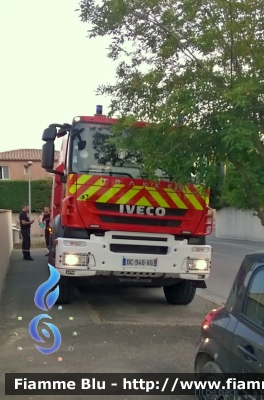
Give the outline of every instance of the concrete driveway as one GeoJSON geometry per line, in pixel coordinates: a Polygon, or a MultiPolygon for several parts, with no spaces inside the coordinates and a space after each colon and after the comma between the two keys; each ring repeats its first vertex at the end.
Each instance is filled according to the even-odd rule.
{"type": "MultiPolygon", "coordinates": [[[[41,354],[35,347],[36,342],[31,338],[28,328],[30,322],[35,316],[44,313],[34,305],[35,290],[49,278],[45,249],[32,249],[33,262],[21,260],[21,251],[17,250],[13,252],[12,259],[1,300],[0,310],[1,320],[0,331],[2,339],[0,347],[1,351],[0,399],[42,399],[46,396],[4,396],[4,378],[6,372],[21,373],[82,373],[112,372],[135,373],[166,373],[193,372],[194,357],[199,335],[200,325],[206,313],[212,309],[214,305],[198,296],[190,306],[172,306],[167,304],[161,288],[142,288],[103,286],[93,286],[76,291],[77,297],[73,304],[63,306],[61,311],[56,304],[48,313],[52,318],[51,322],[59,328],[62,338],[62,344],[58,351],[48,356],[41,354]]],[[[121,399],[157,399],[157,396],[120,396],[121,399]]],[[[98,400],[107,399],[112,400],[118,396],[94,396],[98,400]]],[[[159,396],[160,400],[175,400],[175,396],[159,396]]],[[[52,347],[53,340],[45,339],[46,343],[42,347],[52,347]]],[[[76,396],[68,396],[73,399],[93,398],[93,396],[76,396]]],[[[63,399],[65,396],[49,396],[50,399],[63,399]]],[[[184,396],[183,398],[193,399],[196,397],[184,396]]]]}

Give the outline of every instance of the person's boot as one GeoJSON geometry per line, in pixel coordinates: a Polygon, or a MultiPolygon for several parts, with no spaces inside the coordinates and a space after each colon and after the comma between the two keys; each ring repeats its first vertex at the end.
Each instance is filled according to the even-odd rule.
{"type": "Polygon", "coordinates": [[[21,251],[23,252],[23,258],[25,261],[26,257],[26,252],[25,251],[21,251]]]}
{"type": "Polygon", "coordinates": [[[35,260],[31,257],[30,252],[27,252],[27,255],[25,259],[28,260],[33,261],[31,260],[35,260]]]}

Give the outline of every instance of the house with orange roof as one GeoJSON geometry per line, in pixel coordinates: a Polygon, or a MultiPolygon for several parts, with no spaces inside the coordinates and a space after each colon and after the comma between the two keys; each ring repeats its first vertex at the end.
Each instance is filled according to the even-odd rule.
{"type": "MultiPolygon", "coordinates": [[[[32,161],[32,165],[30,167],[30,176],[31,180],[45,179],[53,176],[53,174],[45,171],[41,166],[41,156],[42,150],[36,149],[19,149],[15,150],[0,152],[0,180],[28,180],[28,176],[29,172],[28,162],[32,161]]],[[[56,168],[58,164],[59,151],[55,151],[54,160],[54,167],[56,168]]]]}

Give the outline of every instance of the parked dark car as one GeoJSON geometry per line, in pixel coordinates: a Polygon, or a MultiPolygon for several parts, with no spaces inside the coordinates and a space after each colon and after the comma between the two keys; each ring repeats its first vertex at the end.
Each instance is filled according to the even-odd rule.
{"type": "MultiPolygon", "coordinates": [[[[209,377],[218,374],[234,374],[262,374],[262,381],[264,381],[264,252],[258,252],[249,254],[244,258],[233,285],[227,301],[226,305],[211,312],[206,316],[202,324],[200,339],[195,360],[195,371],[197,378],[202,376],[209,377]]],[[[197,398],[207,398],[204,394],[197,398]]],[[[226,398],[220,396],[214,398],[221,399],[226,398]]],[[[264,398],[264,397],[249,397],[250,398],[264,398]]]]}

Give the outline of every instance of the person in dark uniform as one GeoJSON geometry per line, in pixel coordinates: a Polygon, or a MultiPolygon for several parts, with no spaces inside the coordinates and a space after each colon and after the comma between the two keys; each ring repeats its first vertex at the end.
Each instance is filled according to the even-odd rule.
{"type": "Polygon", "coordinates": [[[50,233],[49,229],[50,225],[50,212],[48,207],[45,207],[44,210],[43,220],[42,220],[45,225],[45,239],[46,243],[47,253],[45,256],[48,256],[49,252],[49,245],[50,233]]]}
{"type": "Polygon", "coordinates": [[[24,205],[21,212],[20,213],[19,218],[21,230],[21,234],[23,239],[22,244],[23,259],[28,260],[33,260],[33,259],[30,254],[30,247],[31,243],[30,238],[30,230],[31,226],[34,222],[34,220],[30,221],[28,216],[27,214],[29,210],[29,206],[28,205],[24,205]]]}

